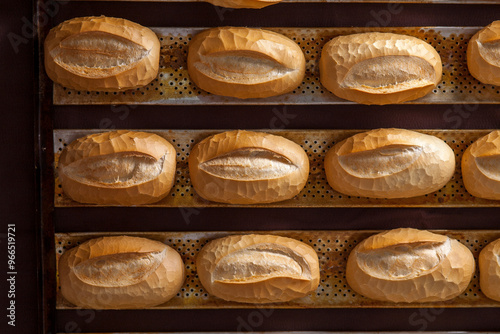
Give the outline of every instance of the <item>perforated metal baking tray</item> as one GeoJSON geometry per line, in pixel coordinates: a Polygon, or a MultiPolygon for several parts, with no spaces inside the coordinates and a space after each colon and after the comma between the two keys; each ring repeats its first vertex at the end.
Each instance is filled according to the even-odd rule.
{"type": "Polygon", "coordinates": [[[213,95],[198,88],[189,80],[186,64],[189,40],[205,28],[152,28],[159,36],[161,43],[161,54],[159,76],[144,88],[122,92],[92,92],[71,90],[55,84],[53,96],[55,105],[108,104],[202,105],[233,104],[325,104],[351,104],[355,103],[338,98],[322,86],[319,79],[319,68],[318,63],[323,45],[335,36],[372,31],[390,32],[414,36],[424,40],[432,45],[441,56],[443,64],[443,73],[442,82],[429,94],[417,100],[406,102],[410,104],[449,104],[472,103],[500,103],[500,86],[485,85],[473,78],[468,71],[466,61],[467,40],[482,27],[420,27],[400,28],[265,28],[285,35],[296,41],[303,50],[306,58],[306,73],[302,84],[290,93],[270,98],[244,100],[213,95]]]}
{"type": "MultiPolygon", "coordinates": [[[[296,300],[284,303],[266,304],[266,308],[388,308],[395,307],[402,308],[443,307],[500,307],[500,303],[489,299],[480,291],[477,272],[463,294],[451,300],[445,302],[425,303],[391,303],[371,300],[358,294],[349,287],[345,278],[346,261],[351,250],[360,242],[369,236],[381,231],[271,231],[269,232],[167,232],[145,233],[84,233],[56,234],[55,239],[57,260],[67,250],[85,241],[96,237],[123,234],[153,239],[163,242],[177,250],[182,256],[186,270],[186,280],[178,295],[166,303],[153,308],[165,309],[222,308],[255,308],[260,306],[256,305],[224,301],[207,293],[201,284],[196,273],[195,258],[202,247],[211,240],[226,236],[230,234],[246,234],[253,233],[282,235],[302,241],[314,248],[318,254],[320,266],[320,285],[313,294],[296,300]]],[[[476,260],[482,248],[491,241],[500,238],[500,231],[483,231],[452,230],[448,231],[434,231],[458,240],[471,250],[476,260]]],[[[58,287],[57,308],[62,309],[75,308],[63,299],[58,287]]]]}
{"type": "MultiPolygon", "coordinates": [[[[433,135],[446,141],[455,152],[456,160],[456,168],[454,176],[443,188],[436,192],[422,196],[404,199],[372,199],[363,197],[347,196],[333,190],[327,183],[323,165],[324,158],[328,150],[336,143],[355,134],[367,130],[264,130],[267,132],[285,137],[299,144],[306,152],[309,157],[310,165],[310,173],[307,184],[300,194],[292,199],[276,203],[256,205],[244,205],[247,207],[400,207],[500,207],[500,201],[487,200],[474,197],[465,190],[462,180],[460,162],[464,151],[475,140],[491,132],[491,130],[416,130],[424,133],[433,135]]],[[[144,206],[161,207],[222,207],[237,206],[206,201],[197,195],[190,182],[187,160],[191,149],[196,143],[209,136],[225,130],[145,130],[157,134],[163,137],[173,144],[177,152],[177,167],[175,184],[169,195],[159,202],[144,206]]],[[[76,139],[92,133],[100,132],[103,130],[54,130],[55,165],[56,169],[58,157],[65,146],[76,139]]],[[[75,202],[65,195],[55,174],[55,207],[92,206],[75,202]]]]}

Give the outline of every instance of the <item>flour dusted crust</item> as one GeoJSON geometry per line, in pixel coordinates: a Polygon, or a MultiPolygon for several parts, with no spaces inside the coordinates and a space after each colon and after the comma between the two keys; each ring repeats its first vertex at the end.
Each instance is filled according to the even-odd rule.
{"type": "Polygon", "coordinates": [[[442,74],[442,64],[439,54],[431,45],[417,38],[410,36],[387,33],[370,32],[337,37],[326,43],[322,50],[320,62],[320,78],[322,85],[340,98],[364,104],[393,104],[413,100],[428,94],[440,82],[442,74]]]}
{"type": "Polygon", "coordinates": [[[160,242],[143,238],[124,236],[115,236],[92,239],[64,253],[61,257],[58,264],[61,292],[64,298],[76,306],[84,308],[97,309],[134,309],[152,307],[166,302],[177,294],[185,279],[185,269],[180,255],[170,247],[160,242]]]}
{"type": "Polygon", "coordinates": [[[154,203],[166,197],[173,185],[176,166],[176,151],[167,140],[155,134],[122,130],[89,135],[74,141],[67,146],[61,154],[58,166],[58,174],[64,193],[77,202],[105,205],[136,205],[154,203]]]}
{"type": "Polygon", "coordinates": [[[473,256],[469,249],[456,240],[426,231],[405,228],[401,228],[380,233],[366,239],[353,249],[348,259],[346,273],[346,278],[350,287],[359,294],[374,300],[407,303],[433,302],[449,300],[461,294],[467,287],[474,273],[475,265],[473,256]]]}
{"type": "Polygon", "coordinates": [[[462,176],[465,188],[471,194],[476,197],[496,200],[500,200],[500,131],[496,130],[480,138],[467,148],[462,158],[462,176]]]}
{"type": "Polygon", "coordinates": [[[455,156],[453,150],[443,141],[436,137],[404,129],[377,129],[357,134],[338,143],[329,150],[325,158],[325,171],[329,185],[338,192],[349,195],[376,198],[406,198],[424,195],[439,190],[452,178],[455,168],[455,156]]]}
{"type": "Polygon", "coordinates": [[[308,245],[291,238],[271,235],[235,235],[214,240],[205,245],[198,255],[196,261],[198,275],[203,286],[209,293],[225,300],[249,303],[262,303],[283,302],[306,296],[317,288],[319,283],[319,264],[316,252],[308,245]]]}
{"type": "Polygon", "coordinates": [[[485,84],[500,85],[500,21],[495,21],[474,35],[468,43],[467,54],[467,62],[468,68],[473,77],[485,84]]]}
{"type": "Polygon", "coordinates": [[[99,17],[82,17],[69,20],[62,23],[50,31],[45,41],[45,68],[48,75],[53,81],[66,87],[79,90],[98,91],[119,91],[141,87],[151,82],[157,75],[159,67],[160,43],[155,33],[149,29],[138,24],[124,19],[101,16],[99,17]]]}
{"type": "Polygon", "coordinates": [[[198,87],[213,94],[234,97],[242,99],[253,98],[262,98],[284,94],[296,88],[301,83],[305,73],[305,57],[300,47],[290,39],[280,34],[270,31],[252,28],[228,27],[220,27],[207,30],[196,35],[190,43],[188,54],[188,70],[190,78],[198,87]]]}
{"type": "Polygon", "coordinates": [[[306,184],[309,171],[309,160],[303,149],[297,144],[283,137],[260,132],[254,132],[237,130],[222,133],[206,138],[196,145],[191,152],[188,161],[191,181],[197,193],[202,197],[211,201],[233,204],[245,204],[268,203],[280,201],[292,198],[298,194],[306,184]]]}

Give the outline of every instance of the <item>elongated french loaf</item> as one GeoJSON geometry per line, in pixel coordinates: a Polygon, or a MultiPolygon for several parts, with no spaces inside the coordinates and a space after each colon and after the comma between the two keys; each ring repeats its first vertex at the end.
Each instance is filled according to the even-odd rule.
{"type": "Polygon", "coordinates": [[[234,204],[270,203],[289,199],[295,196],[302,190],[306,183],[309,171],[309,160],[303,149],[297,144],[285,138],[265,133],[238,130],[221,133],[204,139],[194,147],[190,154],[188,161],[191,181],[196,192],[203,198],[211,201],[234,204]]]}
{"type": "Polygon", "coordinates": [[[185,269],[180,255],[170,247],[160,242],[143,238],[123,236],[115,236],[92,239],[64,253],[61,257],[58,265],[60,286],[63,297],[71,303],[82,308],[101,309],[130,309],[152,307],[166,302],[177,294],[185,279],[185,269]]]}
{"type": "Polygon", "coordinates": [[[365,239],[353,249],[348,259],[346,273],[346,278],[350,287],[359,294],[374,300],[408,303],[432,302],[449,300],[461,294],[467,287],[474,273],[475,265],[473,256],[469,249],[456,240],[451,239],[446,236],[424,231],[406,228],[401,228],[380,233],[365,239]]]}
{"type": "Polygon", "coordinates": [[[297,87],[303,79],[305,72],[305,58],[303,52],[297,44],[288,38],[275,32],[253,28],[224,27],[210,29],[196,35],[192,40],[189,46],[188,61],[188,70],[190,78],[198,87],[213,94],[234,97],[242,99],[268,97],[286,93],[297,87]]]}
{"type": "Polygon", "coordinates": [[[468,68],[473,77],[485,84],[500,85],[500,20],[493,22],[475,34],[468,43],[467,54],[467,62],[468,68]]]}
{"type": "Polygon", "coordinates": [[[94,91],[117,91],[141,87],[151,82],[157,75],[159,67],[160,43],[155,33],[149,29],[138,24],[124,19],[100,16],[101,17],[82,17],[69,20],[62,23],[50,31],[45,41],[45,68],[49,77],[55,82],[72,89],[94,91]]]}
{"type": "Polygon", "coordinates": [[[496,130],[480,138],[467,148],[462,157],[462,176],[465,188],[471,194],[476,197],[496,200],[500,200],[500,131],[496,130]]]}
{"type": "Polygon", "coordinates": [[[283,302],[306,296],[317,288],[319,283],[319,264],[317,255],[313,248],[308,245],[294,239],[271,235],[235,235],[214,240],[205,245],[197,256],[196,263],[198,275],[203,286],[209,293],[225,300],[250,303],[262,303],[283,302]]]}
{"type": "Polygon", "coordinates": [[[489,298],[500,302],[500,239],[497,239],[489,244],[481,250],[478,261],[479,263],[480,290],[489,298]]]}
{"type": "Polygon", "coordinates": [[[320,78],[322,85],[340,98],[364,104],[391,104],[414,100],[431,92],[441,79],[442,73],[442,64],[439,54],[432,46],[420,39],[410,36],[387,33],[372,32],[337,37],[326,43],[322,50],[320,62],[320,78]]]}
{"type": "Polygon", "coordinates": [[[266,7],[272,5],[277,4],[283,0],[205,0],[214,5],[227,8],[245,8],[258,9],[266,7]]]}
{"type": "Polygon", "coordinates": [[[153,203],[159,201],[168,194],[173,185],[176,166],[176,152],[172,145],[166,140],[156,134],[123,130],[89,135],[78,139],[69,144],[61,153],[58,165],[58,174],[64,193],[77,202],[105,205],[135,205],[153,203]]]}
{"type": "Polygon", "coordinates": [[[439,190],[452,178],[455,168],[455,156],[453,150],[443,141],[436,137],[404,129],[377,129],[357,134],[333,146],[328,152],[325,158],[325,170],[328,182],[332,188],[339,192],[347,195],[377,198],[406,198],[424,195],[439,190]]]}

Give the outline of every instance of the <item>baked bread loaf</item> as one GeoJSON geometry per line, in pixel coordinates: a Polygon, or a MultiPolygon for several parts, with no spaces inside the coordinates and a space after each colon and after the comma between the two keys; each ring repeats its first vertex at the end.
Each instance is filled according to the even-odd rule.
{"type": "Polygon", "coordinates": [[[301,49],[295,42],[284,36],[275,32],[251,28],[227,27],[209,29],[196,35],[190,43],[187,62],[190,79],[200,88],[214,94],[244,99],[251,98],[261,98],[284,94],[298,87],[305,75],[305,58],[301,49]]]}
{"type": "Polygon", "coordinates": [[[451,239],[446,236],[424,231],[407,228],[401,228],[374,235],[364,240],[354,248],[348,258],[346,273],[346,278],[349,285],[356,292],[371,299],[382,301],[409,303],[432,302],[449,300],[461,294],[467,287],[474,273],[475,265],[473,256],[469,249],[456,240],[451,239]]]}
{"type": "Polygon", "coordinates": [[[468,43],[467,54],[467,62],[468,68],[473,77],[485,84],[500,85],[500,21],[495,21],[474,35],[468,43]]]}
{"type": "Polygon", "coordinates": [[[266,7],[281,2],[281,0],[205,0],[214,5],[222,7],[231,8],[243,8],[258,9],[266,7]]]}
{"type": "Polygon", "coordinates": [[[500,131],[496,130],[479,139],[467,148],[462,157],[462,176],[465,188],[471,194],[476,197],[496,200],[500,200],[500,131]]]}
{"type": "Polygon", "coordinates": [[[309,171],[309,161],[307,155],[299,145],[282,137],[260,132],[238,131],[220,133],[204,139],[192,149],[188,160],[191,182],[198,195],[207,200],[232,204],[245,204],[268,203],[286,200],[294,197],[302,190],[306,183],[309,171]]]}
{"type": "Polygon", "coordinates": [[[318,256],[312,247],[294,239],[271,235],[234,235],[214,240],[205,245],[197,256],[196,263],[198,275],[203,286],[209,293],[225,300],[248,303],[263,303],[284,302],[303,297],[314,291],[319,285],[319,267],[318,256]]]}
{"type": "Polygon", "coordinates": [[[440,81],[442,74],[442,63],[439,55],[433,47],[424,41],[414,37],[389,33],[372,32],[336,37],[324,45],[319,65],[321,84],[338,97],[363,104],[393,104],[417,99],[431,92],[440,81]]]}
{"type": "Polygon", "coordinates": [[[174,147],[166,140],[156,134],[123,130],[89,135],[74,141],[63,150],[60,156],[58,164],[58,174],[64,193],[77,202],[105,205],[136,205],[154,203],[166,197],[173,185],[176,166],[176,153],[174,147]]]}
{"type": "Polygon", "coordinates": [[[131,309],[152,307],[166,302],[176,295],[183,284],[185,277],[185,271],[183,262],[179,254],[172,248],[160,242],[143,238],[124,236],[115,236],[92,239],[64,253],[60,258],[58,267],[61,292],[64,298],[76,306],[84,308],[97,309],[131,309]]]}
{"type": "Polygon", "coordinates": [[[117,91],[141,87],[149,83],[156,78],[159,69],[160,43],[155,33],[149,29],[133,22],[123,19],[100,16],[75,18],[61,23],[50,31],[45,41],[45,68],[49,77],[55,82],[69,88],[88,91],[117,91]]]}
{"type": "Polygon", "coordinates": [[[500,302],[500,238],[488,244],[480,253],[478,261],[479,263],[480,290],[489,298],[500,302]]]}
{"type": "Polygon", "coordinates": [[[325,170],[328,182],[333,189],[346,195],[376,198],[406,198],[424,195],[439,190],[452,178],[455,168],[455,156],[453,150],[443,141],[436,137],[402,129],[377,129],[357,134],[333,146],[325,156],[325,170]]]}

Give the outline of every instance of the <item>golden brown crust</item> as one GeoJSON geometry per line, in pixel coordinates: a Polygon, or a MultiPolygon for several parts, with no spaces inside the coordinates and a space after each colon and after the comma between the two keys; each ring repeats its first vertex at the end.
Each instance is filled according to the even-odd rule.
{"type": "Polygon", "coordinates": [[[496,200],[500,200],[500,131],[496,130],[480,138],[467,148],[462,158],[462,176],[465,188],[471,194],[476,197],[496,200]]]}
{"type": "Polygon", "coordinates": [[[190,43],[188,57],[188,68],[190,79],[200,88],[214,94],[244,99],[251,98],[262,98],[286,93],[297,87],[303,79],[305,72],[305,58],[302,51],[298,45],[288,38],[275,32],[251,28],[223,27],[210,29],[196,35],[190,43]]]}
{"type": "Polygon", "coordinates": [[[497,239],[484,247],[479,256],[479,268],[480,288],[483,293],[489,298],[500,302],[500,239],[497,239]]]}
{"type": "Polygon", "coordinates": [[[137,205],[157,202],[168,194],[173,185],[176,166],[176,151],[170,143],[160,136],[150,133],[120,130],[109,132],[89,135],[74,141],[65,148],[61,154],[58,167],[58,174],[65,194],[77,202],[105,205],[137,205]]]}
{"type": "Polygon", "coordinates": [[[297,195],[304,188],[309,172],[309,163],[307,155],[299,145],[285,138],[261,132],[253,132],[236,130],[222,133],[206,138],[195,146],[191,152],[188,161],[191,181],[197,193],[202,197],[211,201],[234,204],[270,203],[289,199],[297,195]]]}
{"type": "Polygon", "coordinates": [[[205,245],[197,257],[196,262],[198,275],[202,284],[209,293],[225,300],[250,303],[262,303],[283,302],[303,297],[315,290],[319,283],[319,264],[316,252],[308,245],[294,239],[271,235],[235,235],[214,240],[205,245]]]}
{"type": "Polygon", "coordinates": [[[355,135],[337,144],[329,150],[325,158],[325,171],[329,185],[338,192],[349,195],[376,198],[405,198],[419,196],[439,190],[450,180],[454,173],[455,167],[455,156],[453,150],[443,141],[436,137],[402,129],[377,129],[355,135]]]}
{"type": "Polygon", "coordinates": [[[142,238],[123,236],[115,236],[92,239],[66,252],[61,256],[58,266],[61,292],[65,299],[78,307],[96,309],[131,309],[152,307],[166,302],[177,294],[184,281],[185,275],[184,265],[179,254],[170,247],[160,242],[142,238]]]}
{"type": "Polygon", "coordinates": [[[436,235],[430,232],[406,228],[402,228],[388,231],[369,237],[355,247],[348,258],[346,273],[346,278],[350,287],[359,294],[375,300],[406,303],[414,303],[443,301],[451,299],[461,294],[467,287],[474,273],[475,265],[473,256],[469,249],[457,241],[444,236],[436,235]]]}
{"type": "Polygon", "coordinates": [[[147,84],[156,78],[159,66],[160,48],[160,43],[155,33],[149,29],[138,24],[124,19],[100,16],[101,17],[82,17],[69,20],[62,23],[50,31],[45,41],[45,68],[48,75],[53,81],[66,87],[79,90],[100,91],[117,91],[141,87],[147,84]]]}
{"type": "Polygon", "coordinates": [[[475,34],[468,43],[467,54],[467,62],[468,68],[473,77],[485,84],[500,85],[500,21],[495,21],[475,34]]]}
{"type": "Polygon", "coordinates": [[[442,63],[439,55],[431,45],[415,37],[388,33],[373,32],[336,37],[323,46],[320,62],[320,73],[321,83],[338,97],[363,104],[393,104],[416,99],[429,93],[441,81],[442,69],[442,63]]]}

